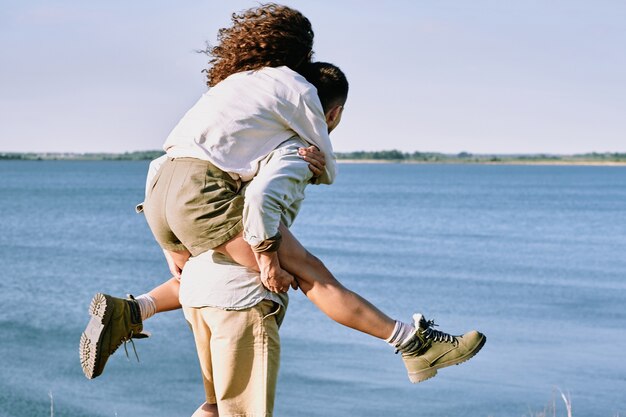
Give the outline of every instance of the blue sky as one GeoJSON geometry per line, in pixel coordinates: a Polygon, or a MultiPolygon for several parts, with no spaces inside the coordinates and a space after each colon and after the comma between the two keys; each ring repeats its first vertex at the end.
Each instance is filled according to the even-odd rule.
{"type": "MultiPolygon", "coordinates": [[[[405,151],[424,151],[490,153],[579,153],[593,151],[626,151],[626,2],[619,0],[533,0],[517,1],[457,0],[372,2],[361,0],[302,0],[283,2],[305,13],[314,26],[316,59],[333,62],[345,70],[352,87],[341,126],[331,135],[337,151],[397,149],[405,151]]],[[[202,69],[207,58],[193,51],[214,40],[218,29],[229,24],[229,13],[255,6],[258,2],[238,0],[222,1],[74,1],[0,0],[0,46],[3,53],[0,69],[0,151],[83,152],[119,152],[160,148],[170,129],[205,90],[202,69]]]]}

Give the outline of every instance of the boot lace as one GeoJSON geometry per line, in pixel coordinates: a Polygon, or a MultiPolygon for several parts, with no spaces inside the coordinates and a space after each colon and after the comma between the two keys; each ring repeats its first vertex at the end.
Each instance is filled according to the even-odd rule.
{"type": "MultiPolygon", "coordinates": [[[[137,362],[141,362],[140,361],[133,339],[134,334],[132,330],[131,331],[128,337],[122,339],[120,344],[123,344],[125,352],[127,359],[131,359],[128,352],[127,345],[130,341],[130,343],[133,349],[133,351],[137,360],[137,362]]],[[[110,354],[112,355],[119,346],[119,345],[112,350],[110,354]]]]}
{"type": "Polygon", "coordinates": [[[424,348],[424,342],[430,341],[434,342],[449,343],[455,346],[458,345],[457,337],[433,328],[439,326],[432,320],[427,320],[422,317],[415,324],[418,329],[409,340],[405,341],[402,345],[398,344],[396,347],[396,354],[401,353],[408,356],[419,355],[424,348]]]}
{"type": "Polygon", "coordinates": [[[439,326],[432,320],[426,320],[426,326],[421,332],[425,339],[429,339],[435,342],[450,343],[456,345],[458,342],[456,337],[444,332],[438,330],[432,329],[439,326]]]}

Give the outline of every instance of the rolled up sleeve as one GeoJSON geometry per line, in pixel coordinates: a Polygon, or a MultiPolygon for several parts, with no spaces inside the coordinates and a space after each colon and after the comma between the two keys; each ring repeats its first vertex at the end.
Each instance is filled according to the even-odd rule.
{"type": "Polygon", "coordinates": [[[254,252],[276,251],[280,244],[280,236],[278,229],[282,217],[293,205],[297,205],[304,197],[304,191],[313,175],[309,168],[308,163],[299,157],[298,148],[304,146],[300,141],[290,140],[276,149],[263,160],[257,176],[246,186],[243,215],[244,227],[244,239],[252,248],[254,252]]]}

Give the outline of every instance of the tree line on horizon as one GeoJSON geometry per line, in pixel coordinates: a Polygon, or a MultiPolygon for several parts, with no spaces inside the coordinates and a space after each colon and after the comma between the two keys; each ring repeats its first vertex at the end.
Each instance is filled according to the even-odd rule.
{"type": "Polygon", "coordinates": [[[0,160],[70,160],[93,161],[103,161],[107,160],[118,161],[129,161],[152,160],[164,155],[164,151],[153,150],[151,151],[141,151],[118,153],[37,153],[33,152],[25,153],[0,153],[0,160]]]}
{"type": "Polygon", "coordinates": [[[535,161],[593,161],[616,162],[626,162],[626,153],[601,153],[595,152],[582,154],[572,155],[536,154],[472,154],[468,152],[461,152],[457,154],[448,154],[433,152],[421,152],[417,151],[410,153],[397,150],[386,150],[382,151],[336,152],[337,159],[352,160],[373,160],[407,162],[496,162],[518,161],[522,162],[526,161],[530,162],[535,161]]]}
{"type": "MultiPolygon", "coordinates": [[[[349,160],[403,162],[452,162],[469,163],[492,162],[520,162],[563,161],[626,162],[626,153],[612,152],[599,153],[599,152],[571,155],[537,154],[474,154],[467,152],[461,152],[457,154],[449,154],[434,152],[422,152],[416,151],[411,153],[398,150],[384,150],[380,151],[370,151],[336,152],[337,160],[349,160]]],[[[151,160],[163,155],[163,151],[156,150],[118,153],[0,153],[0,160],[66,160],[101,161],[105,160],[120,161],[128,161],[151,160]]]]}

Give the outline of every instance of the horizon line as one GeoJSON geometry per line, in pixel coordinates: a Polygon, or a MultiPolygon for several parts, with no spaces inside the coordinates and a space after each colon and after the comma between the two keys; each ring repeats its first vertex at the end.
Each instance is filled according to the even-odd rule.
{"type": "MultiPolygon", "coordinates": [[[[474,152],[466,151],[454,152],[432,151],[422,151],[418,150],[412,151],[403,151],[396,149],[383,149],[379,150],[365,150],[343,151],[335,151],[335,154],[379,153],[400,153],[404,155],[425,154],[433,154],[452,156],[463,156],[467,157],[478,156],[575,156],[598,155],[626,155],[626,150],[622,151],[592,151],[573,153],[533,152],[512,152],[508,153],[490,152],[474,152]]],[[[90,151],[86,152],[66,151],[0,151],[0,155],[44,155],[48,156],[59,155],[128,155],[146,153],[156,153],[165,154],[163,150],[153,149],[151,150],[140,150],[116,152],[108,151],[90,151]]]]}

